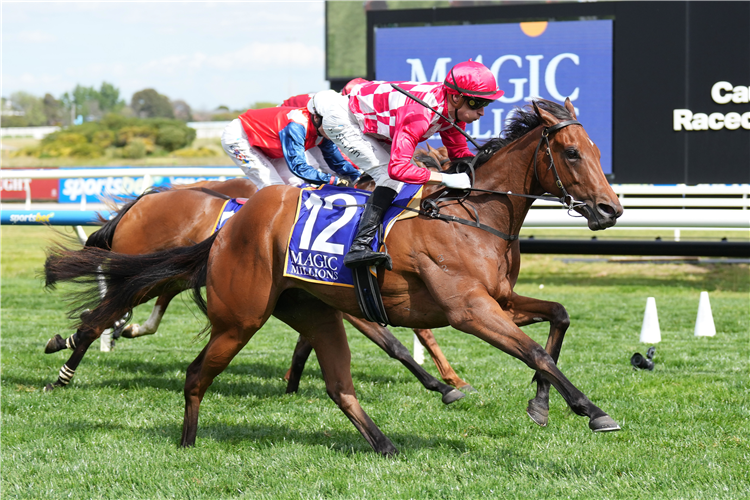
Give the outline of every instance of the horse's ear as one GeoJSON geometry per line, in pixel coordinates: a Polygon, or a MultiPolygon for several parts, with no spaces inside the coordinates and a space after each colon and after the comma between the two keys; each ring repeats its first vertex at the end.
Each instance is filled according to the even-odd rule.
{"type": "Polygon", "coordinates": [[[428,153],[432,153],[435,149],[428,143],[427,142],[428,153]]]}
{"type": "Polygon", "coordinates": [[[536,101],[532,101],[533,108],[538,117],[541,119],[542,123],[545,127],[549,127],[554,125],[560,121],[553,115],[542,108],[538,106],[536,101]]]}
{"type": "Polygon", "coordinates": [[[577,120],[577,117],[575,113],[575,109],[569,97],[567,97],[565,101],[564,106],[568,112],[572,115],[573,119],[577,120]]]}

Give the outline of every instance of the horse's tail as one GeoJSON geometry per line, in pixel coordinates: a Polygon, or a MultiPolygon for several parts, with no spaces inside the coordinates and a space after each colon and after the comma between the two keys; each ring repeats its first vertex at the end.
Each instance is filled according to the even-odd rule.
{"type": "Polygon", "coordinates": [[[119,223],[123,217],[139,200],[145,196],[162,192],[168,189],[163,187],[155,187],[147,190],[136,198],[128,201],[119,209],[114,217],[108,220],[104,218],[98,213],[99,222],[102,223],[102,227],[90,235],[87,240],[85,246],[99,248],[106,250],[110,250],[116,229],[119,223]]]}
{"type": "Polygon", "coordinates": [[[44,270],[47,288],[54,288],[58,282],[70,282],[82,285],[80,291],[71,294],[69,298],[74,307],[68,315],[72,319],[81,321],[75,326],[80,329],[113,324],[128,310],[169,288],[185,290],[192,287],[194,301],[205,314],[207,309],[205,301],[199,292],[206,282],[208,258],[216,233],[202,242],[190,247],[181,247],[144,255],[125,255],[94,247],[86,247],[80,250],[73,250],[60,246],[49,248],[44,270]],[[100,287],[103,280],[106,284],[106,293],[100,297],[100,287]]]}

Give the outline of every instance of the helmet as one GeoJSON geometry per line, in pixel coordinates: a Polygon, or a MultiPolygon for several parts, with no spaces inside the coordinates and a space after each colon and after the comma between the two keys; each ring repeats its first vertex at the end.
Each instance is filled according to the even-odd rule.
{"type": "Polygon", "coordinates": [[[364,83],[368,83],[368,80],[361,78],[354,78],[345,85],[341,92],[341,94],[345,96],[351,93],[352,89],[356,86],[364,83]]]}
{"type": "Polygon", "coordinates": [[[449,71],[444,83],[448,93],[466,96],[471,96],[491,101],[497,99],[503,95],[504,91],[498,89],[495,78],[491,71],[481,63],[469,60],[469,61],[458,63],[449,71]]]}

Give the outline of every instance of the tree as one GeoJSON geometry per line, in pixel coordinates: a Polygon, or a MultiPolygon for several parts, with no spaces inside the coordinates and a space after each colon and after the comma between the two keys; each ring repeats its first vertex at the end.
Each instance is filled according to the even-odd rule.
{"type": "Polygon", "coordinates": [[[99,92],[99,107],[104,114],[112,112],[118,112],[125,106],[125,102],[120,99],[120,90],[113,86],[113,85],[106,82],[102,82],[99,92]]]}
{"type": "Polygon", "coordinates": [[[132,95],[131,106],[137,117],[144,118],[160,117],[169,118],[174,118],[174,114],[171,103],[168,97],[160,94],[155,89],[145,89],[132,95]]]}
{"type": "Polygon", "coordinates": [[[13,103],[23,111],[23,117],[26,124],[22,126],[41,126],[46,124],[46,117],[44,111],[44,106],[41,99],[31,94],[21,91],[11,94],[10,99],[13,103]]]}
{"type": "Polygon", "coordinates": [[[64,113],[63,103],[52,96],[51,94],[47,93],[42,100],[43,106],[43,111],[45,115],[47,125],[62,125],[64,113]]]}
{"type": "Polygon", "coordinates": [[[66,109],[69,110],[75,105],[75,114],[84,116],[88,120],[100,120],[105,114],[119,111],[125,106],[125,102],[119,99],[119,89],[104,81],[98,91],[93,87],[85,87],[81,85],[76,85],[75,89],[70,93],[64,93],[61,99],[66,109]]]}
{"type": "Polygon", "coordinates": [[[184,100],[176,100],[172,102],[172,106],[174,117],[179,120],[183,121],[188,122],[193,120],[191,108],[184,100]]]}

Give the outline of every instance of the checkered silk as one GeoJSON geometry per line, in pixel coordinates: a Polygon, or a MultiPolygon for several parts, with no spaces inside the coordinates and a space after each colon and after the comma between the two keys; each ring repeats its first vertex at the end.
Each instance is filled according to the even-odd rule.
{"type": "MultiPolygon", "coordinates": [[[[388,173],[391,178],[410,183],[425,183],[430,173],[422,171],[410,162],[418,143],[426,140],[438,132],[451,158],[473,156],[467,147],[465,137],[448,123],[433,112],[394,89],[389,82],[375,81],[354,87],[350,95],[349,108],[359,122],[364,133],[373,135],[391,144],[391,160],[388,166],[388,173]]],[[[440,83],[395,82],[402,88],[424,101],[443,115],[447,115],[445,87],[440,83]]],[[[465,124],[459,123],[460,128],[465,128],[465,124]]]]}

